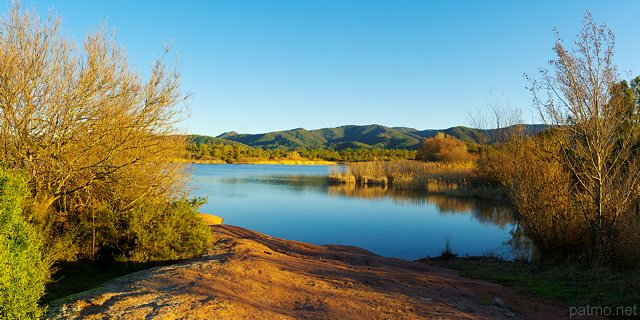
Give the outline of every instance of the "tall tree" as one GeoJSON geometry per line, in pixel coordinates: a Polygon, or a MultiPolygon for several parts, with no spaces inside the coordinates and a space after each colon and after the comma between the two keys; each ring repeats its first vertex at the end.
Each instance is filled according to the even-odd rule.
{"type": "Polygon", "coordinates": [[[29,220],[51,236],[74,233],[74,237],[92,238],[92,249],[100,245],[99,233],[103,226],[126,225],[127,214],[147,205],[174,201],[182,196],[187,175],[184,167],[169,162],[185,151],[185,141],[177,133],[175,125],[183,110],[180,106],[187,97],[180,90],[180,75],[177,69],[168,67],[161,56],[153,63],[147,79],[131,68],[125,51],[116,43],[116,33],[103,26],[88,34],[79,48],[73,38],[61,31],[61,19],[51,15],[43,21],[34,10],[23,10],[17,2],[6,15],[0,18],[0,162],[26,173],[33,198],[29,220]]]}
{"type": "Polygon", "coordinates": [[[583,27],[574,42],[572,48],[567,48],[556,29],[557,40],[554,49],[558,59],[551,61],[552,71],[542,69],[542,80],[533,83],[532,91],[541,114],[546,123],[556,127],[549,150],[571,175],[573,180],[570,189],[577,208],[577,213],[581,215],[584,227],[589,233],[595,255],[599,258],[604,258],[624,241],[619,230],[619,224],[625,219],[634,214],[633,201],[637,198],[640,185],[640,168],[638,159],[633,150],[640,137],[637,112],[630,112],[623,94],[615,94],[616,86],[621,82],[613,61],[615,36],[605,25],[598,25],[587,11],[583,21],[583,27]]]}

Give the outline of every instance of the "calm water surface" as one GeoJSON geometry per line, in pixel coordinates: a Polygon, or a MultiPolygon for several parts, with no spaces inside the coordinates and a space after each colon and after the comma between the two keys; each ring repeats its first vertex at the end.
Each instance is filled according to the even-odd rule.
{"type": "Polygon", "coordinates": [[[454,252],[463,255],[475,255],[490,252],[509,257],[509,248],[503,244],[511,238],[510,231],[516,227],[509,207],[501,204],[471,199],[449,197],[411,192],[398,192],[380,187],[358,188],[352,185],[328,185],[327,178],[330,166],[239,165],[196,164],[192,186],[196,188],[194,195],[208,197],[208,203],[201,208],[201,212],[223,217],[225,224],[235,225],[251,229],[276,237],[318,244],[338,244],[359,246],[381,255],[413,260],[427,256],[437,256],[449,240],[454,252]]]}

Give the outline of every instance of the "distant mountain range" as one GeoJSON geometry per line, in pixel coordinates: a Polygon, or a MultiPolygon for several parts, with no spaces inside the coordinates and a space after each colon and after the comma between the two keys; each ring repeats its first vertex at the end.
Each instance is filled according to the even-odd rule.
{"type": "MultiPolygon", "coordinates": [[[[416,150],[423,139],[435,136],[439,132],[443,132],[448,135],[454,136],[463,141],[471,143],[478,143],[493,139],[505,129],[483,130],[478,130],[462,126],[439,130],[420,130],[404,127],[390,127],[375,124],[361,126],[351,125],[313,130],[307,130],[302,128],[258,134],[243,134],[232,131],[224,133],[216,137],[197,135],[188,136],[193,143],[240,145],[270,149],[302,150],[307,149],[331,149],[340,150],[348,148],[372,148],[416,150]]],[[[545,125],[524,125],[524,131],[532,135],[545,129],[545,125]]]]}

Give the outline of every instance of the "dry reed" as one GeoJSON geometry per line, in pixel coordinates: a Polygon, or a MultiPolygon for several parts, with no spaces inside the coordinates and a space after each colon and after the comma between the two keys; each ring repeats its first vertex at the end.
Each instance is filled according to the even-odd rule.
{"type": "Polygon", "coordinates": [[[449,195],[477,197],[499,200],[505,200],[504,190],[475,184],[472,179],[476,163],[470,161],[453,163],[406,161],[398,161],[396,162],[366,162],[352,163],[346,166],[338,167],[329,176],[330,183],[350,183],[360,185],[381,185],[400,190],[416,190],[449,195]]]}

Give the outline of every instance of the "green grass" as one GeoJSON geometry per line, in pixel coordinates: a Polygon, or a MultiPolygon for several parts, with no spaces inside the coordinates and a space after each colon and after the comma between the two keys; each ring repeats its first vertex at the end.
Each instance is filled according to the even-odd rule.
{"type": "Polygon", "coordinates": [[[640,306],[640,272],[636,270],[620,270],[605,268],[588,268],[572,264],[546,264],[523,261],[510,262],[495,258],[479,257],[460,257],[462,258],[434,259],[438,264],[459,271],[461,275],[466,277],[487,280],[506,285],[518,287],[522,292],[541,297],[560,300],[572,306],[634,306],[640,306]]]}

